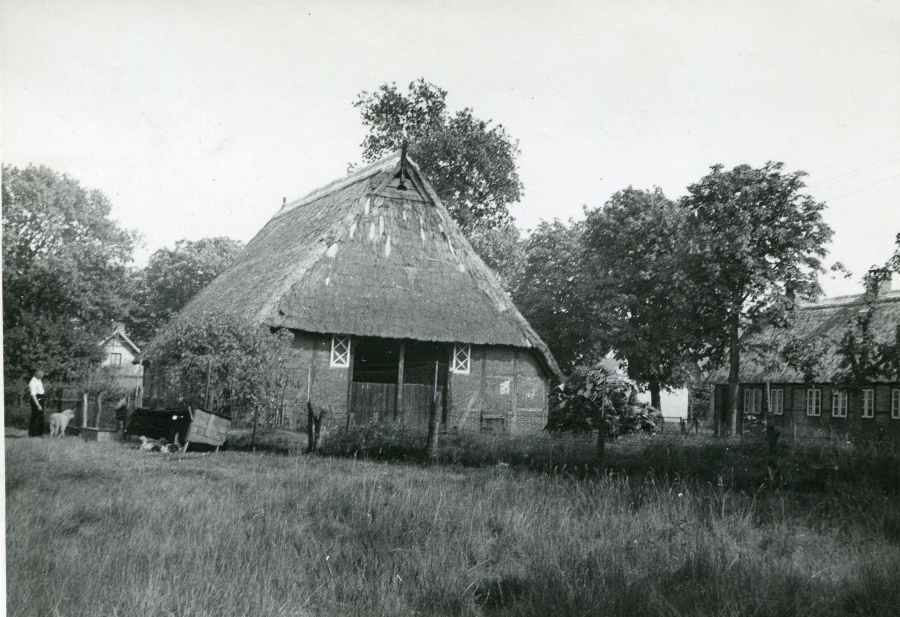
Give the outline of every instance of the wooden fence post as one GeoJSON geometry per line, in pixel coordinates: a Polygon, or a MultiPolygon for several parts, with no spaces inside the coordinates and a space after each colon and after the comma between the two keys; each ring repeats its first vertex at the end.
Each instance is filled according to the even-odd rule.
{"type": "Polygon", "coordinates": [[[82,428],[87,428],[88,422],[89,400],[87,391],[84,391],[82,399],[82,412],[83,416],[82,421],[82,428]]]}
{"type": "Polygon", "coordinates": [[[210,398],[211,370],[212,357],[210,356],[208,360],[206,385],[204,406],[206,411],[210,411],[210,404],[209,406],[210,398]]]}
{"type": "Polygon", "coordinates": [[[598,409],[597,424],[598,428],[597,447],[597,456],[599,464],[602,468],[605,462],[605,449],[606,427],[605,417],[606,395],[606,378],[605,376],[602,383],[601,398],[601,403],[598,409]]]}
{"type": "Polygon", "coordinates": [[[433,461],[437,458],[438,436],[438,385],[439,363],[437,360],[435,366],[435,377],[434,392],[430,408],[428,429],[427,452],[428,459],[433,461]]]}

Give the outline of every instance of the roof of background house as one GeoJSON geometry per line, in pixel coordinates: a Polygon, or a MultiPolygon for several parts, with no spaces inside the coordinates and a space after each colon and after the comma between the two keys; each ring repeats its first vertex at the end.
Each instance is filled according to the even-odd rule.
{"type": "Polygon", "coordinates": [[[547,369],[558,378],[562,375],[547,346],[519,313],[493,273],[476,254],[414,162],[406,158],[406,192],[396,190],[402,159],[396,153],[283,206],[250,242],[235,263],[192,300],[182,314],[206,310],[222,310],[236,313],[272,327],[284,327],[313,332],[444,342],[503,345],[537,349],[547,369]]]}
{"type": "MultiPolygon", "coordinates": [[[[830,297],[813,303],[801,304],[796,310],[790,329],[769,327],[747,339],[750,344],[775,344],[787,336],[796,337],[808,342],[814,342],[828,338],[835,342],[839,341],[860,311],[865,308],[865,294],[830,297]]],[[[892,291],[888,288],[878,296],[871,326],[877,342],[893,342],[900,322],[900,290],[892,291]]],[[[740,380],[744,382],[757,383],[768,381],[784,383],[804,382],[802,374],[786,367],[774,368],[764,366],[760,359],[744,352],[741,356],[740,380]]],[[[832,344],[824,353],[820,363],[821,375],[817,381],[825,383],[833,381],[839,367],[839,358],[832,344]]],[[[711,372],[709,381],[713,383],[728,383],[728,365],[711,372]]]]}
{"type": "Polygon", "coordinates": [[[125,327],[123,323],[117,322],[113,324],[114,328],[113,332],[99,342],[100,346],[104,345],[113,338],[119,337],[134,350],[136,354],[140,352],[140,348],[129,338],[125,332],[125,327]]]}

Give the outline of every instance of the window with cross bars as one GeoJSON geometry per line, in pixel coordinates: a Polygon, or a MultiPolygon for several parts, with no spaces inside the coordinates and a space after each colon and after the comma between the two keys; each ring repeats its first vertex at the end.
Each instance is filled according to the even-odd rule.
{"type": "Polygon", "coordinates": [[[821,415],[821,389],[808,389],[806,392],[806,406],[807,416],[817,417],[821,415]]]}
{"type": "Polygon", "coordinates": [[[349,367],[350,361],[350,336],[332,335],[331,358],[330,367],[345,368],[349,367]]]}
{"type": "Polygon", "coordinates": [[[471,356],[471,345],[467,344],[455,344],[451,371],[455,373],[466,374],[470,374],[471,356]]]}
{"type": "Polygon", "coordinates": [[[770,410],[771,414],[781,416],[784,412],[784,404],[783,389],[773,389],[771,390],[770,410]]]}
{"type": "Polygon", "coordinates": [[[874,418],[875,396],[874,397],[875,391],[872,389],[865,389],[863,392],[863,397],[862,418],[874,418]]]}
{"type": "Polygon", "coordinates": [[[832,398],[832,417],[846,418],[848,411],[848,394],[846,391],[834,390],[832,398]]]}

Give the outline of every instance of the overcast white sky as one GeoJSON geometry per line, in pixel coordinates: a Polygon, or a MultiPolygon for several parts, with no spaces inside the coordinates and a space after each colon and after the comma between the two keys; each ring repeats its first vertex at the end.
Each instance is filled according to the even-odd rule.
{"type": "Polygon", "coordinates": [[[773,159],[810,172],[811,193],[828,203],[827,220],[836,232],[829,259],[842,261],[857,275],[853,281],[823,279],[828,295],[857,292],[859,274],[888,257],[900,225],[900,2],[769,1],[503,2],[353,2],[54,0],[2,0],[2,159],[10,165],[45,164],[107,194],[114,203],[114,218],[145,236],[137,262],[142,265],[152,251],[181,239],[224,235],[248,241],[280,206],[282,197],[294,198],[345,174],[348,162],[359,162],[364,129],[352,104],[358,92],[391,80],[403,85],[421,76],[448,90],[450,108],[473,107],[477,116],[501,122],[521,144],[520,172],[526,197],[511,210],[524,231],[544,218],[581,216],[581,205],[599,206],[621,188],[661,186],[669,197],[678,197],[714,163],[759,165],[773,159]]]}

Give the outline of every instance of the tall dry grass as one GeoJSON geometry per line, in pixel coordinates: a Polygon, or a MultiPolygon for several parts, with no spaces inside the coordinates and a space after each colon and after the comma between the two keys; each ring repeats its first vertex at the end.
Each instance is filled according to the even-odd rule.
{"type": "Polygon", "coordinates": [[[842,485],[833,492],[740,491],[699,481],[619,474],[576,477],[504,467],[430,467],[315,457],[241,453],[152,455],[118,444],[83,443],[77,440],[7,439],[7,550],[9,615],[217,615],[530,615],[890,615],[900,606],[900,510],[897,496],[863,485],[842,485]]]}

